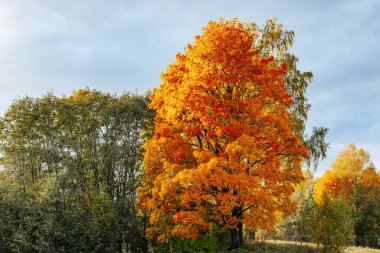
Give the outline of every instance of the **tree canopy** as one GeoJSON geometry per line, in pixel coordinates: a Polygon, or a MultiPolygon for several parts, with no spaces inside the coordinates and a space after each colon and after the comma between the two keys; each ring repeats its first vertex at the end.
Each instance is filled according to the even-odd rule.
{"type": "Polygon", "coordinates": [[[0,252],[121,252],[123,245],[136,252],[147,247],[143,229],[144,218],[138,215],[134,203],[136,196],[135,189],[142,173],[141,168],[142,156],[140,147],[143,141],[141,131],[149,120],[146,97],[125,93],[121,97],[86,88],[73,92],[71,96],[59,98],[50,93],[37,99],[28,97],[15,100],[0,121],[0,142],[1,164],[3,168],[0,172],[0,252]]]}
{"type": "MultiPolygon", "coordinates": [[[[236,20],[228,21],[222,20],[218,22],[210,22],[200,35],[195,37],[194,43],[187,46],[184,54],[177,54],[175,63],[171,64],[161,76],[162,84],[154,93],[150,107],[156,110],[156,123],[153,137],[145,145],[144,163],[146,168],[146,173],[142,181],[143,186],[138,189],[139,197],[138,204],[141,209],[150,212],[151,226],[148,230],[148,234],[162,241],[168,240],[171,234],[184,238],[197,238],[202,231],[207,231],[213,223],[231,229],[232,247],[238,247],[241,243],[241,234],[243,224],[250,228],[269,228],[276,223],[278,213],[291,213],[296,207],[290,196],[294,190],[294,186],[302,180],[301,163],[309,157],[304,131],[305,115],[296,113],[299,108],[307,114],[308,107],[305,100],[300,99],[295,100],[297,91],[303,95],[303,88],[289,88],[286,84],[296,83],[301,86],[299,80],[286,80],[293,74],[288,74],[286,59],[273,54],[264,55],[272,50],[271,46],[259,44],[265,42],[267,33],[261,32],[263,38],[236,20]]],[[[306,74],[302,80],[307,83],[308,79],[306,74]]]]}

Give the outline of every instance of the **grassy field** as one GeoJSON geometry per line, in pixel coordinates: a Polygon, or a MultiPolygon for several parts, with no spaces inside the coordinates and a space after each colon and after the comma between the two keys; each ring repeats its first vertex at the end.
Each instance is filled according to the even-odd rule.
{"type": "MultiPolygon", "coordinates": [[[[237,250],[228,252],[241,253],[248,253],[252,252],[257,253],[317,253],[319,252],[314,245],[308,244],[302,244],[294,242],[280,241],[267,241],[263,242],[255,242],[245,245],[241,248],[237,250]]],[[[380,253],[380,249],[376,249],[356,247],[351,247],[343,252],[348,253],[380,253]]]]}

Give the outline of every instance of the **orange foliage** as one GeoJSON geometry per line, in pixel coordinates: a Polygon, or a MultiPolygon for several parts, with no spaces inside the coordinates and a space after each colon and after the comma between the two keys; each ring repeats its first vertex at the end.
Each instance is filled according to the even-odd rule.
{"type": "Polygon", "coordinates": [[[337,198],[341,196],[345,198],[345,199],[349,199],[352,195],[353,187],[352,183],[350,182],[350,178],[345,175],[338,177],[337,173],[330,170],[327,170],[323,176],[316,182],[315,187],[314,198],[318,204],[323,203],[325,197],[324,195],[331,197],[337,198]]]}
{"type": "Polygon", "coordinates": [[[200,231],[207,231],[212,223],[237,230],[239,224],[243,223],[250,228],[270,228],[275,224],[278,212],[287,213],[294,211],[295,205],[290,198],[296,184],[302,180],[301,161],[307,157],[307,149],[291,131],[291,121],[286,108],[293,103],[290,95],[286,92],[283,77],[286,73],[286,65],[277,66],[273,58],[261,58],[257,52],[252,50],[253,35],[249,34],[237,20],[227,21],[210,22],[201,35],[195,37],[195,43],[187,46],[184,54],[177,54],[175,63],[168,66],[166,72],[161,75],[162,85],[155,90],[150,107],[156,110],[156,124],[153,138],[145,144],[144,164],[146,168],[146,174],[142,181],[142,187],[138,188],[139,199],[137,203],[142,210],[150,213],[151,226],[147,232],[150,237],[158,236],[159,241],[167,241],[169,233],[182,238],[198,238],[200,231]]]}
{"type": "Polygon", "coordinates": [[[340,153],[335,161],[332,165],[332,169],[326,171],[324,175],[316,182],[314,197],[317,203],[321,204],[323,200],[323,195],[336,198],[341,196],[348,200],[352,200],[358,187],[369,187],[376,186],[380,181],[380,175],[378,175],[374,169],[367,152],[362,149],[357,150],[355,146],[351,144],[347,149],[340,153]]]}

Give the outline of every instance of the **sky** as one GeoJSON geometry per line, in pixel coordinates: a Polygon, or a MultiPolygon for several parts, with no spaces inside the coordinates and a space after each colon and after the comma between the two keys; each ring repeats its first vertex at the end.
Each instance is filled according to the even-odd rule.
{"type": "Polygon", "coordinates": [[[307,94],[312,107],[307,125],[308,132],[314,126],[323,126],[330,129],[326,140],[331,144],[327,158],[319,164],[316,175],[320,176],[330,165],[339,153],[351,143],[369,152],[376,167],[380,167],[380,0],[311,1],[297,0],[236,0],[232,1],[216,0],[147,0],[73,1],[0,0],[0,115],[6,112],[13,100],[25,96],[37,97],[52,91],[58,96],[69,95],[74,90],[86,87],[112,93],[120,94],[126,91],[143,93],[160,85],[160,75],[175,58],[176,52],[183,52],[186,45],[193,42],[194,36],[200,34],[203,28],[211,20],[238,18],[242,22],[254,22],[261,25],[268,19],[276,17],[285,28],[295,32],[295,42],[292,51],[299,59],[299,70],[314,72],[313,84],[307,94]]]}

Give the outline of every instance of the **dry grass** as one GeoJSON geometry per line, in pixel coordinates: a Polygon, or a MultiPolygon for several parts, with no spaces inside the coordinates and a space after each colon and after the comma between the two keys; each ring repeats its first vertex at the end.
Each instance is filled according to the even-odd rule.
{"type": "Polygon", "coordinates": [[[352,247],[348,249],[344,252],[347,253],[380,253],[380,249],[365,248],[359,247],[352,247]]]}
{"type": "MultiPolygon", "coordinates": [[[[248,243],[241,248],[230,252],[237,253],[278,253],[319,253],[315,245],[306,243],[302,244],[298,242],[280,241],[264,241],[258,242],[248,243]]],[[[365,248],[357,247],[351,247],[343,252],[345,253],[380,253],[380,249],[365,248]]]]}
{"type": "MultiPolygon", "coordinates": [[[[343,252],[348,253],[380,253],[380,249],[367,248],[359,247],[350,247],[343,252]]],[[[297,242],[285,241],[275,241],[269,240],[264,242],[269,243],[283,245],[297,245],[301,246],[301,243],[297,242]]],[[[316,246],[316,245],[309,243],[303,243],[302,245],[306,246],[310,248],[315,248],[316,246]]]]}

